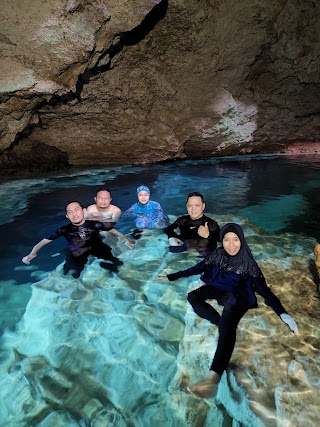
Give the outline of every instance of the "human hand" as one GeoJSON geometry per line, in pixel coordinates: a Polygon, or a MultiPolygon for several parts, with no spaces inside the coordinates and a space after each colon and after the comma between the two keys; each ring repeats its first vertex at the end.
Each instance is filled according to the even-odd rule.
{"type": "Polygon", "coordinates": [[[94,218],[100,213],[96,212],[90,212],[86,210],[85,210],[84,214],[84,218],[89,220],[94,218]]]}
{"type": "Polygon", "coordinates": [[[167,276],[161,275],[163,276],[158,276],[151,281],[153,282],[161,281],[165,282],[169,281],[167,276]]]}
{"type": "Polygon", "coordinates": [[[289,315],[285,313],[284,313],[280,315],[281,320],[289,326],[290,330],[296,334],[299,334],[298,328],[296,323],[294,319],[289,315]]]}
{"type": "Polygon", "coordinates": [[[37,256],[37,254],[31,252],[30,254],[22,258],[22,262],[28,265],[29,265],[31,260],[37,256]]]}
{"type": "Polygon", "coordinates": [[[183,241],[178,238],[174,237],[170,237],[172,238],[169,238],[169,242],[170,246],[181,246],[185,243],[183,241]]]}
{"type": "Polygon", "coordinates": [[[207,238],[209,237],[210,233],[209,229],[208,224],[209,223],[205,222],[205,225],[200,225],[198,229],[198,234],[200,237],[207,238]]]}
{"type": "Polygon", "coordinates": [[[133,249],[135,245],[135,243],[128,239],[125,240],[125,245],[129,247],[131,249],[133,249]]]}

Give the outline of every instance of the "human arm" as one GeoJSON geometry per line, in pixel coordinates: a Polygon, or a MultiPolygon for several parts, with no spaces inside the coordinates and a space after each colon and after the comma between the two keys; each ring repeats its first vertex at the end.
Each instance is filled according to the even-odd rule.
{"type": "Polygon", "coordinates": [[[209,234],[208,239],[211,241],[219,242],[220,240],[220,228],[217,222],[210,218],[208,222],[209,234]]]}
{"type": "Polygon", "coordinates": [[[205,260],[202,260],[202,261],[194,266],[187,269],[166,275],[160,275],[158,276],[154,279],[151,281],[160,281],[165,282],[170,281],[174,281],[182,277],[188,277],[192,275],[195,275],[203,273],[206,267],[205,260]]]}
{"type": "Polygon", "coordinates": [[[135,215],[133,216],[138,216],[138,212],[136,212],[136,211],[138,207],[136,202],[135,204],[134,204],[122,213],[122,215],[126,216],[130,216],[135,215]]]}
{"type": "Polygon", "coordinates": [[[187,269],[183,270],[173,273],[167,275],[168,280],[170,281],[174,281],[180,278],[184,277],[188,277],[194,275],[202,274],[205,270],[206,266],[205,260],[202,260],[202,261],[191,267],[187,269]]]}
{"type": "Polygon", "coordinates": [[[155,282],[158,281],[163,282],[167,282],[169,281],[168,276],[161,275],[159,276],[158,276],[151,281],[155,282]]]}
{"type": "Polygon", "coordinates": [[[151,222],[154,227],[159,228],[164,228],[168,226],[169,224],[169,219],[165,213],[164,212],[161,206],[158,202],[151,202],[153,205],[154,209],[152,213],[150,215],[151,222]]]}
{"type": "Polygon", "coordinates": [[[85,219],[88,220],[92,220],[101,221],[110,220],[110,222],[113,218],[113,214],[111,213],[102,212],[94,211],[89,211],[87,210],[84,215],[85,219]]]}
{"type": "Polygon", "coordinates": [[[286,323],[292,332],[298,334],[298,329],[297,325],[295,321],[287,312],[281,303],[279,299],[271,290],[268,286],[264,277],[264,276],[258,278],[254,278],[254,287],[257,292],[264,298],[266,304],[271,307],[284,323],[286,323]]]}
{"type": "Polygon", "coordinates": [[[129,239],[122,233],[114,228],[110,230],[110,232],[116,235],[122,239],[123,239],[126,244],[132,249],[134,246],[134,242],[133,242],[129,239]]]}
{"type": "Polygon", "coordinates": [[[110,212],[101,212],[96,209],[95,205],[92,205],[87,208],[85,213],[84,215],[86,220],[94,220],[104,222],[104,221],[117,222],[121,216],[122,212],[121,212],[120,208],[116,207],[117,206],[112,205],[110,209],[110,212]]]}
{"type": "Polygon", "coordinates": [[[30,264],[30,261],[36,257],[37,256],[37,252],[44,246],[47,244],[52,242],[52,240],[46,239],[47,238],[43,239],[35,245],[29,255],[28,255],[23,258],[23,262],[26,264],[30,264]]]}
{"type": "Polygon", "coordinates": [[[178,218],[178,219],[168,226],[163,229],[164,232],[168,237],[169,238],[173,237],[179,239],[179,241],[181,241],[179,238],[178,234],[174,231],[175,229],[179,228],[180,224],[180,218],[178,218]]]}

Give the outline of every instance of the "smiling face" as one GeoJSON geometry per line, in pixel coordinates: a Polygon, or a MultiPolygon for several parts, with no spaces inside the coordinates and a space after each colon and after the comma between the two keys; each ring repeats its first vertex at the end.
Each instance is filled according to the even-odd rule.
{"type": "Polygon", "coordinates": [[[138,196],[138,199],[140,203],[145,204],[149,201],[150,197],[149,193],[146,191],[140,191],[137,196],[138,196]]]}
{"type": "Polygon", "coordinates": [[[205,208],[205,204],[199,196],[191,196],[193,197],[189,197],[186,205],[187,209],[189,215],[192,220],[196,220],[202,217],[205,208]]]}
{"type": "Polygon", "coordinates": [[[237,255],[241,247],[241,242],[239,238],[236,234],[232,232],[229,232],[224,235],[222,243],[223,245],[224,250],[231,256],[233,256],[237,255]]]}
{"type": "Polygon", "coordinates": [[[98,192],[95,198],[96,204],[98,209],[105,210],[103,209],[108,209],[110,205],[112,199],[110,193],[107,191],[103,190],[98,192]]]}
{"type": "Polygon", "coordinates": [[[77,226],[81,225],[85,222],[84,217],[84,210],[80,205],[78,202],[70,202],[66,207],[66,216],[70,221],[72,224],[77,226]]]}

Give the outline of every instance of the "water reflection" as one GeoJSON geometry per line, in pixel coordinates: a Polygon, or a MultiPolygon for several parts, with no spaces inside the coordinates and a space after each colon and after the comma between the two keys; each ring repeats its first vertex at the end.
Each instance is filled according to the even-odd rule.
{"type": "MultiPolygon", "coordinates": [[[[95,169],[48,175],[37,178],[4,182],[0,186],[1,278],[1,321],[0,426],[146,426],[224,426],[236,422],[246,426],[272,425],[281,422],[289,426],[296,417],[295,407],[306,404],[299,393],[307,391],[311,411],[299,412],[306,425],[317,426],[319,408],[314,397],[320,390],[310,379],[312,375],[318,375],[318,302],[316,290],[308,269],[314,243],[319,236],[316,213],[319,206],[317,195],[320,185],[319,164],[316,159],[267,157],[176,162],[139,168],[95,169]],[[63,210],[66,201],[75,197],[82,199],[85,205],[92,204],[97,186],[109,186],[113,191],[113,203],[125,209],[135,201],[135,188],[142,183],[150,186],[153,200],[158,200],[171,218],[185,213],[185,198],[189,191],[201,191],[205,196],[208,213],[221,224],[234,219],[245,228],[248,242],[261,265],[268,281],[285,305],[296,314],[302,338],[291,337],[278,320],[264,305],[242,321],[233,364],[237,365],[223,380],[217,401],[199,401],[185,395],[180,389],[190,376],[194,381],[205,373],[215,346],[217,331],[195,316],[186,303],[186,294],[198,282],[184,279],[173,285],[152,282],[153,277],[190,266],[197,260],[197,253],[172,254],[167,252],[167,238],[159,231],[148,231],[132,251],[113,236],[110,243],[116,255],[125,262],[118,275],[102,270],[97,259],[88,264],[79,281],[62,275],[61,264],[64,258],[62,238],[42,250],[32,265],[26,266],[21,263],[22,256],[28,253],[34,244],[66,221],[63,210]]],[[[132,227],[130,219],[122,218],[117,225],[126,234],[132,227]]]]}

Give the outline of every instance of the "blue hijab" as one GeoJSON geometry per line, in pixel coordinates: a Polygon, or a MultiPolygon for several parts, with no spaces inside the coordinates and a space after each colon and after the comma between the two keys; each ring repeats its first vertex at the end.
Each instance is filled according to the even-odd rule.
{"type": "MultiPolygon", "coordinates": [[[[150,206],[152,211],[153,209],[152,203],[150,203],[150,199],[147,203],[144,203],[144,204],[139,201],[137,203],[138,206],[143,209],[146,209],[146,211],[150,210],[150,206]]],[[[143,185],[140,185],[137,189],[137,195],[142,191],[144,191],[148,193],[150,197],[150,190],[147,186],[143,185]]]]}

